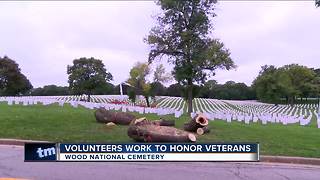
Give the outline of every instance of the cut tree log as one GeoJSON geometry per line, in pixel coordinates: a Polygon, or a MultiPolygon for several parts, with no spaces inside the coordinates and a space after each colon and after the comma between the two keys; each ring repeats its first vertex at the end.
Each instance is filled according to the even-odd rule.
{"type": "Polygon", "coordinates": [[[144,117],[141,118],[137,119],[136,119],[129,124],[131,124],[135,123],[136,124],[140,124],[138,125],[145,124],[153,125],[164,126],[175,126],[175,121],[173,120],[165,120],[160,118],[160,120],[148,120],[144,117]]]}
{"type": "Polygon", "coordinates": [[[162,126],[175,126],[175,121],[173,120],[168,120],[161,118],[159,119],[161,120],[155,120],[154,122],[159,125],[162,126]]]}
{"type": "Polygon", "coordinates": [[[206,126],[202,128],[204,130],[204,134],[209,133],[210,132],[210,128],[209,130],[208,126],[206,126]]]}
{"type": "MultiPolygon", "coordinates": [[[[119,112],[109,111],[103,108],[100,108],[95,111],[95,117],[97,121],[97,122],[106,123],[112,122],[116,124],[128,125],[133,120],[137,118],[133,115],[129,113],[125,112],[119,112]]],[[[153,124],[163,126],[175,126],[175,121],[173,120],[167,120],[159,118],[161,119],[159,120],[149,121],[153,124]]]]}
{"type": "Polygon", "coordinates": [[[130,122],[130,125],[141,125],[150,124],[150,121],[147,120],[146,117],[142,117],[142,118],[135,119],[130,122]]]}
{"type": "Polygon", "coordinates": [[[191,133],[171,127],[165,126],[160,126],[151,124],[149,125],[131,125],[128,129],[128,136],[132,138],[137,141],[144,142],[195,142],[196,140],[196,136],[191,133]]]}
{"type": "Polygon", "coordinates": [[[130,122],[136,118],[135,116],[129,113],[123,112],[117,112],[109,111],[103,108],[100,108],[95,111],[95,117],[97,121],[98,122],[103,123],[107,123],[112,122],[116,124],[126,125],[130,124],[130,122]]]}
{"type": "Polygon", "coordinates": [[[191,132],[195,132],[200,135],[204,134],[209,132],[208,125],[208,120],[205,116],[201,114],[197,114],[194,118],[192,118],[189,122],[184,124],[184,130],[191,132]]]}
{"type": "Polygon", "coordinates": [[[133,120],[131,123],[128,129],[128,136],[137,141],[144,142],[195,142],[196,138],[194,134],[175,128],[174,127],[162,126],[155,124],[151,121],[149,121],[144,118],[139,118],[141,119],[133,120]]]}
{"type": "Polygon", "coordinates": [[[196,132],[198,135],[202,135],[206,133],[209,133],[210,132],[210,128],[209,130],[208,126],[203,126],[205,127],[199,128],[197,129],[196,132]]]}

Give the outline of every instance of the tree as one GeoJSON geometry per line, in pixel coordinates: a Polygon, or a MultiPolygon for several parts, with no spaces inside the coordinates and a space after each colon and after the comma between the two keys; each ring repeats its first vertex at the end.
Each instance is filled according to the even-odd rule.
{"type": "Polygon", "coordinates": [[[320,68],[318,69],[311,68],[313,69],[310,70],[313,70],[317,77],[320,77],[320,68]]]}
{"type": "Polygon", "coordinates": [[[69,76],[69,87],[73,93],[78,94],[86,94],[88,95],[88,99],[86,100],[90,101],[90,95],[93,94],[94,90],[100,87],[104,87],[108,81],[112,80],[113,78],[112,74],[108,72],[106,70],[102,61],[98,59],[94,59],[93,57],[89,58],[84,57],[79,59],[75,59],[72,66],[68,65],[67,70],[67,72],[69,76]]]}
{"type": "Polygon", "coordinates": [[[149,82],[147,82],[146,78],[150,73],[150,68],[148,64],[149,63],[145,63],[137,62],[132,68],[130,71],[130,76],[126,83],[130,84],[133,88],[132,90],[136,93],[130,93],[130,97],[134,95],[142,95],[145,97],[147,104],[148,107],[150,107],[149,98],[151,94],[151,87],[149,82]]]}
{"type": "Polygon", "coordinates": [[[162,96],[166,95],[166,87],[164,86],[163,85],[161,82],[153,82],[150,84],[151,88],[151,96],[153,97],[158,96],[162,96]]]}
{"type": "Polygon", "coordinates": [[[203,98],[215,98],[213,97],[217,94],[213,92],[217,89],[217,85],[218,85],[216,80],[210,80],[206,82],[205,82],[203,86],[202,85],[201,89],[199,93],[199,96],[203,98]]]}
{"type": "Polygon", "coordinates": [[[114,88],[114,85],[108,82],[104,84],[101,84],[103,85],[97,87],[93,90],[93,94],[102,95],[108,95],[113,94],[115,86],[114,88]]]}
{"type": "Polygon", "coordinates": [[[36,88],[31,90],[31,95],[34,96],[52,96],[65,95],[69,95],[69,89],[68,87],[64,87],[53,85],[48,85],[41,88],[36,88]]]}
{"type": "Polygon", "coordinates": [[[169,96],[174,96],[179,97],[183,96],[184,88],[178,83],[170,85],[167,89],[166,95],[169,96]]]}
{"type": "Polygon", "coordinates": [[[320,0],[315,0],[316,7],[320,7],[320,0]]]}
{"type": "Polygon", "coordinates": [[[263,66],[260,72],[258,77],[254,80],[253,85],[256,91],[258,98],[263,101],[270,102],[275,102],[281,98],[281,97],[285,97],[290,104],[294,103],[295,98],[299,96],[302,100],[302,97],[308,97],[312,95],[316,91],[318,86],[315,82],[316,78],[315,72],[307,67],[296,64],[292,64],[277,68],[274,66],[263,66]]]}
{"type": "Polygon", "coordinates": [[[25,93],[31,89],[32,89],[32,85],[28,79],[27,80],[26,76],[21,73],[21,70],[16,62],[6,56],[5,55],[2,59],[0,56],[0,95],[11,96],[20,95],[25,93]]]}
{"type": "Polygon", "coordinates": [[[296,98],[294,97],[298,96],[302,98],[303,97],[307,97],[311,94],[313,87],[314,86],[313,81],[315,77],[315,72],[308,68],[307,67],[296,64],[289,64],[291,65],[286,65],[280,68],[280,70],[282,70],[286,73],[287,73],[290,79],[292,86],[293,90],[291,96],[292,98],[296,98]]]}
{"type": "Polygon", "coordinates": [[[225,92],[225,97],[218,97],[221,99],[238,100],[243,100],[254,99],[254,95],[250,87],[249,87],[244,83],[237,83],[232,81],[228,81],[223,85],[222,86],[222,90],[219,91],[225,92]]]}
{"type": "Polygon", "coordinates": [[[248,100],[255,99],[255,91],[250,87],[249,87],[244,83],[237,83],[233,81],[228,81],[224,84],[219,84],[214,80],[210,80],[205,83],[204,84],[201,88],[199,97],[206,98],[222,99],[235,100],[248,100]]]}
{"type": "MultiPolygon", "coordinates": [[[[264,65],[266,66],[262,66],[262,70],[260,71],[258,76],[253,82],[253,86],[256,92],[258,99],[259,99],[266,102],[274,102],[278,100],[281,96],[281,86],[279,86],[279,75],[278,70],[275,66],[271,65],[272,66],[264,65]]],[[[281,80],[285,81],[284,76],[281,80]]],[[[292,87],[288,85],[287,87],[292,87]]]]}
{"type": "Polygon", "coordinates": [[[312,90],[311,97],[314,97],[318,98],[318,102],[317,102],[319,105],[320,101],[320,76],[316,76],[316,78],[314,80],[314,85],[312,90]]]}
{"type": "Polygon", "coordinates": [[[170,74],[166,73],[165,70],[164,66],[161,64],[157,66],[154,72],[154,82],[157,82],[162,83],[171,81],[171,79],[172,79],[170,74]]]}
{"type": "Polygon", "coordinates": [[[163,65],[161,64],[155,68],[154,74],[153,81],[150,85],[151,85],[151,90],[150,88],[151,94],[151,96],[154,97],[157,95],[158,96],[162,96],[166,94],[166,88],[162,83],[170,82],[172,80],[172,76],[168,73],[165,72],[165,69],[163,65]]]}
{"type": "Polygon", "coordinates": [[[151,29],[149,36],[144,41],[151,46],[151,50],[149,54],[149,62],[151,62],[158,58],[162,59],[161,56],[166,56],[169,62],[174,65],[173,74],[176,80],[186,88],[188,100],[188,112],[191,113],[192,109],[193,90],[194,83],[203,84],[208,76],[216,74],[213,72],[218,68],[229,70],[235,66],[230,56],[229,50],[225,48],[223,43],[216,39],[213,39],[209,37],[213,25],[212,24],[211,18],[215,16],[214,12],[216,0],[209,0],[203,1],[197,0],[191,1],[169,0],[160,0],[156,3],[161,6],[163,13],[157,17],[158,25],[151,29]]]}
{"type": "Polygon", "coordinates": [[[135,104],[136,102],[136,94],[134,90],[133,89],[129,89],[128,93],[128,97],[131,101],[131,102],[135,104]]]}
{"type": "MultiPolygon", "coordinates": [[[[319,98],[320,96],[320,68],[316,69],[312,69],[314,72],[316,76],[313,82],[314,86],[315,84],[312,94],[313,97],[317,97],[319,98]]],[[[317,100],[319,101],[319,99],[317,100]]]]}

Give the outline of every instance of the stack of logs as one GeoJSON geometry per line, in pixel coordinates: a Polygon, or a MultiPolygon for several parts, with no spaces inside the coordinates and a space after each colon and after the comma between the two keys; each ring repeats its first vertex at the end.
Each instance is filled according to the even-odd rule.
{"type": "Polygon", "coordinates": [[[163,119],[150,121],[145,118],[136,119],[136,117],[130,113],[109,111],[103,108],[99,108],[95,113],[96,122],[111,124],[129,125],[128,132],[128,136],[137,141],[144,142],[196,142],[196,136],[192,133],[196,133],[199,135],[209,132],[208,125],[208,121],[206,117],[200,114],[197,115],[193,118],[188,123],[184,124],[184,130],[182,130],[175,128],[175,122],[171,120],[167,120],[163,119]]]}
{"type": "Polygon", "coordinates": [[[184,124],[184,129],[185,131],[194,132],[198,134],[199,135],[203,135],[205,133],[209,133],[210,131],[208,127],[208,119],[202,114],[198,114],[188,122],[184,124]]]}

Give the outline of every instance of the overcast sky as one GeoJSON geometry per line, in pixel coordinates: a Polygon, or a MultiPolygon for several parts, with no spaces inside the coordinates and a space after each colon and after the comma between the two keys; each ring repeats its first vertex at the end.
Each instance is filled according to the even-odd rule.
{"type": "MultiPolygon", "coordinates": [[[[142,41],[156,21],[152,17],[160,10],[153,1],[102,1],[88,2],[84,1],[64,2],[0,2],[0,57],[6,55],[17,62],[24,73],[35,87],[51,84],[67,85],[67,65],[71,65],[73,60],[80,57],[93,57],[103,60],[106,67],[114,76],[114,84],[124,81],[128,78],[130,69],[136,61],[147,61],[149,46],[142,41]]],[[[279,66],[292,63],[296,63],[312,67],[320,68],[320,8],[315,8],[314,1],[302,1],[264,2],[260,1],[250,2],[242,1],[238,2],[222,1],[217,4],[216,15],[214,22],[213,38],[218,38],[225,43],[226,47],[230,49],[232,57],[237,66],[237,70],[225,71],[218,71],[214,78],[220,83],[232,80],[250,85],[263,65],[272,64],[279,66]]]]}

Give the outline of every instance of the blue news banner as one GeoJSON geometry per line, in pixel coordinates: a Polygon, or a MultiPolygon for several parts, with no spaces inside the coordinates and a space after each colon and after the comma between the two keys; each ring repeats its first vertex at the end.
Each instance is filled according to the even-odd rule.
{"type": "Polygon", "coordinates": [[[25,143],[25,161],[259,161],[259,143],[216,143],[212,144],[170,143],[145,143],[123,144],[118,143],[114,144],[81,144],[77,143],[73,144],[53,143],[25,143]]]}

